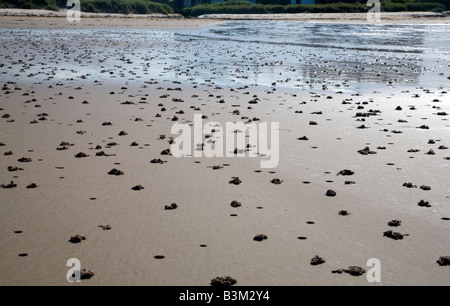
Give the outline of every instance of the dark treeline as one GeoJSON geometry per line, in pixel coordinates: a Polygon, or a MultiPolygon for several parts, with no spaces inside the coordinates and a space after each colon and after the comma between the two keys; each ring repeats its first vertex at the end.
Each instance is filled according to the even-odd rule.
{"type": "MultiPolygon", "coordinates": [[[[366,5],[367,1],[359,3],[352,2],[346,3],[342,1],[332,0],[322,4],[308,5],[294,5],[276,4],[276,2],[285,3],[287,0],[257,0],[262,3],[255,4],[244,1],[228,1],[223,3],[198,5],[193,7],[183,9],[181,13],[185,16],[198,16],[208,14],[261,14],[302,13],[363,13],[368,11],[370,7],[366,5]],[[335,1],[335,3],[330,2],[335,1]]],[[[385,12],[420,11],[441,12],[450,9],[449,0],[396,0],[394,1],[381,1],[381,10],[385,12]]]]}
{"type": "MultiPolygon", "coordinates": [[[[370,8],[366,6],[367,0],[363,0],[358,3],[353,0],[316,0],[317,4],[313,5],[290,5],[290,0],[257,0],[255,4],[245,1],[235,1],[231,0],[223,3],[214,4],[210,4],[211,0],[206,0],[202,1],[203,4],[188,8],[183,8],[183,0],[81,0],[81,10],[86,12],[134,14],[142,14],[157,13],[170,14],[175,12],[179,12],[186,16],[197,16],[205,14],[241,14],[294,13],[328,13],[351,12],[367,12],[370,8]]],[[[388,12],[419,11],[441,12],[446,10],[450,10],[450,0],[381,0],[382,11],[388,12]]],[[[66,8],[67,0],[0,0],[0,8],[17,8],[58,10],[58,8],[66,8]]]]}
{"type": "MultiPolygon", "coordinates": [[[[128,14],[134,13],[135,14],[141,14],[158,13],[169,14],[173,13],[173,3],[168,0],[91,0],[81,0],[81,10],[87,12],[117,13],[128,14]]],[[[0,0],[0,7],[5,8],[43,9],[52,10],[58,10],[58,8],[67,8],[67,0],[0,0]]]]}

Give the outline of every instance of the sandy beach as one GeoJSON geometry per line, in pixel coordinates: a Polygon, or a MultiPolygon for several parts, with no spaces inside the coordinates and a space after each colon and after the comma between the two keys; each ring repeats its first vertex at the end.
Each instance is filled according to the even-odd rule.
{"type": "MultiPolygon", "coordinates": [[[[327,23],[363,24],[368,23],[367,18],[367,14],[363,13],[314,13],[310,14],[254,14],[238,15],[234,14],[224,15],[213,15],[215,14],[199,16],[199,19],[236,20],[290,20],[310,22],[327,23]]],[[[380,16],[380,23],[385,24],[450,24],[450,16],[446,13],[420,12],[400,12],[396,13],[390,12],[382,12],[380,16]]]]}
{"type": "Polygon", "coordinates": [[[176,14],[172,15],[154,14],[148,15],[128,14],[130,15],[116,14],[90,13],[81,12],[81,21],[71,23],[67,22],[67,10],[54,11],[36,10],[0,9],[0,24],[2,28],[15,28],[28,27],[48,29],[51,28],[96,28],[100,27],[109,28],[142,28],[165,29],[173,29],[192,28],[211,25],[218,22],[216,20],[184,19],[183,16],[176,14]]]}
{"type": "MultiPolygon", "coordinates": [[[[127,15],[119,14],[95,13],[89,13],[81,12],[82,22],[76,23],[68,23],[65,18],[67,15],[67,10],[54,11],[40,10],[10,9],[0,9],[0,23],[2,27],[11,27],[15,28],[24,26],[26,27],[51,28],[56,27],[61,28],[78,28],[82,27],[93,28],[97,27],[130,28],[140,28],[173,29],[188,28],[206,26],[219,22],[234,20],[287,20],[308,22],[348,24],[367,24],[367,14],[363,13],[327,13],[305,14],[247,14],[243,15],[231,14],[214,14],[199,16],[199,18],[185,18],[181,15],[177,14],[170,15],[156,14],[147,15],[131,14],[127,15]]],[[[446,13],[420,12],[400,12],[396,13],[388,12],[382,12],[380,20],[382,24],[450,24],[450,14],[446,13]]]]}
{"type": "MultiPolygon", "coordinates": [[[[448,177],[450,164],[449,79],[447,59],[421,60],[421,53],[413,54],[413,60],[386,72],[391,80],[402,78],[400,72],[416,77],[414,85],[408,87],[399,81],[383,82],[361,89],[353,83],[335,79],[332,65],[317,68],[318,72],[325,70],[323,81],[314,74],[311,82],[287,79],[294,70],[267,50],[267,58],[253,59],[258,49],[226,48],[212,40],[196,41],[191,31],[225,22],[223,17],[192,19],[152,17],[126,18],[90,16],[78,24],[69,24],[62,16],[40,17],[8,13],[0,9],[0,29],[3,33],[0,74],[0,186],[0,285],[89,285],[209,286],[213,278],[229,276],[237,280],[236,286],[385,285],[449,285],[450,267],[436,263],[441,257],[450,256],[450,184],[448,177]],[[194,124],[194,114],[204,116],[202,123],[215,122],[217,131],[223,129],[227,122],[279,123],[279,164],[274,168],[261,168],[261,157],[175,157],[167,153],[179,135],[171,133],[174,123],[194,124]],[[283,66],[268,85],[243,86],[248,70],[265,71],[264,63],[283,66]],[[82,268],[94,272],[93,277],[74,284],[67,281],[67,260],[78,258],[82,268]],[[368,259],[377,258],[381,264],[381,284],[367,281],[368,259]],[[249,66],[236,67],[221,61],[223,56],[245,57],[249,66]],[[441,85],[421,86],[420,74],[431,73],[441,85]],[[236,85],[219,85],[220,77],[229,70],[236,85]],[[353,266],[366,270],[358,276],[340,272],[353,266]],[[310,263],[316,254],[325,261],[317,266],[310,263]],[[156,69],[161,69],[159,75],[149,77],[156,69]],[[93,31],[88,29],[108,29],[112,32],[93,31]],[[254,237],[262,234],[267,238],[260,241],[254,237]]],[[[402,18],[391,22],[433,23],[448,24],[448,17],[402,18]]],[[[329,16],[308,17],[308,22],[336,21],[329,16]]],[[[258,151],[258,147],[244,146],[235,149],[246,151],[258,151]]],[[[200,145],[193,140],[190,147],[193,155],[200,145]]],[[[212,135],[202,135],[201,143],[207,144],[212,135]]],[[[350,17],[340,23],[355,22],[356,18],[350,17]]],[[[263,80],[263,72],[254,74],[263,80]]]]}

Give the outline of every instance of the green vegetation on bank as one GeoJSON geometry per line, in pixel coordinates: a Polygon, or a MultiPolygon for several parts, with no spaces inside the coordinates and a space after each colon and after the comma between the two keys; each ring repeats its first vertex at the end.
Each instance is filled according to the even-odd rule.
{"type": "Polygon", "coordinates": [[[140,14],[161,13],[166,14],[170,14],[174,13],[172,8],[168,4],[153,2],[149,0],[81,0],[81,7],[82,11],[89,12],[100,12],[105,13],[140,14]]]}
{"type": "Polygon", "coordinates": [[[249,2],[231,1],[217,4],[206,4],[195,6],[191,8],[186,8],[181,12],[185,16],[198,16],[206,14],[267,14],[271,13],[275,14],[288,13],[323,13],[348,12],[366,12],[367,8],[363,5],[357,4],[351,4],[341,3],[321,5],[293,5],[253,4],[249,2]]]}
{"type": "MultiPolygon", "coordinates": [[[[172,7],[172,3],[167,0],[156,0],[152,1],[148,0],[81,0],[81,10],[85,12],[111,13],[132,14],[146,14],[155,13],[170,14],[174,13],[172,7]]],[[[0,0],[0,8],[13,8],[36,9],[41,9],[56,10],[59,8],[67,8],[67,0],[0,0]]]]}
{"type": "Polygon", "coordinates": [[[55,0],[0,0],[0,8],[12,8],[33,9],[39,9],[56,10],[58,9],[55,3],[55,0]]]}
{"type": "Polygon", "coordinates": [[[448,10],[450,10],[450,0],[414,0],[410,1],[406,0],[398,0],[392,1],[381,2],[381,4],[383,11],[390,12],[415,11],[441,12],[448,10]]]}
{"type": "MultiPolygon", "coordinates": [[[[198,5],[190,8],[185,8],[181,13],[185,16],[192,16],[194,17],[206,14],[266,14],[271,13],[275,14],[288,13],[351,13],[366,12],[371,8],[364,3],[333,3],[309,5],[288,5],[270,4],[255,4],[245,1],[229,1],[223,3],[198,5]]],[[[397,0],[395,1],[381,1],[381,5],[382,11],[387,12],[416,11],[442,12],[450,8],[450,0],[397,0]]],[[[264,0],[264,3],[269,2],[264,0]]]]}
{"type": "MultiPolygon", "coordinates": [[[[257,4],[246,1],[240,1],[230,0],[222,3],[212,4],[203,4],[183,9],[179,12],[186,16],[190,16],[194,17],[206,14],[265,14],[272,13],[276,14],[287,13],[341,13],[348,12],[353,13],[362,12],[366,12],[371,8],[366,6],[367,0],[361,0],[361,3],[355,3],[355,0],[315,0],[319,4],[311,5],[290,5],[290,0],[256,0],[257,4]]],[[[155,13],[170,14],[180,10],[182,5],[183,0],[81,0],[81,10],[86,12],[136,14],[146,14],[155,13]]],[[[435,12],[441,12],[446,10],[450,10],[450,0],[381,0],[381,7],[384,12],[424,11],[435,12]]],[[[67,0],[0,0],[0,8],[17,8],[58,10],[58,8],[66,8],[67,0]]]]}

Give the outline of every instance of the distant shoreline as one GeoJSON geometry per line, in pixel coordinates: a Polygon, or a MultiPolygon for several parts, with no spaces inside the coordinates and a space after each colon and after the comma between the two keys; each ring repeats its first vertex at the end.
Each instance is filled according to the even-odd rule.
{"type": "MultiPolygon", "coordinates": [[[[0,9],[0,16],[16,16],[31,17],[63,17],[67,16],[68,9],[62,9],[58,11],[47,10],[31,9],[0,9]]],[[[82,18],[155,18],[172,19],[170,18],[179,19],[185,18],[179,14],[171,14],[167,15],[158,13],[150,14],[130,14],[108,13],[97,13],[81,12],[82,18]]]]}
{"type": "Polygon", "coordinates": [[[41,29],[58,28],[67,28],[71,29],[84,28],[140,28],[163,29],[189,29],[216,24],[217,20],[196,19],[192,18],[186,19],[181,15],[176,14],[172,15],[157,14],[141,15],[130,14],[90,13],[81,12],[81,22],[69,23],[66,18],[67,14],[67,10],[54,11],[42,10],[8,9],[0,9],[0,28],[37,28],[41,29]]]}
{"type": "MultiPolygon", "coordinates": [[[[82,21],[79,23],[70,23],[66,21],[67,10],[54,11],[44,10],[12,9],[0,9],[0,27],[6,28],[11,27],[27,27],[27,23],[32,23],[33,27],[46,28],[51,26],[66,27],[114,27],[118,28],[123,27],[148,28],[193,28],[201,26],[207,26],[221,21],[244,20],[284,20],[310,22],[352,24],[356,23],[363,24],[367,23],[367,13],[311,13],[289,14],[247,14],[243,15],[233,14],[205,15],[194,18],[185,18],[179,14],[166,15],[162,14],[153,14],[145,15],[133,14],[89,13],[81,12],[82,21]],[[84,22],[83,19],[89,20],[84,22]]],[[[386,13],[381,13],[381,24],[450,24],[450,14],[443,13],[421,12],[404,12],[392,13],[388,12],[386,13]]]]}
{"type": "MultiPolygon", "coordinates": [[[[201,19],[239,20],[286,20],[312,22],[354,23],[367,23],[367,13],[300,13],[298,14],[259,14],[237,15],[233,14],[227,15],[204,15],[197,18],[201,19]]],[[[381,12],[381,23],[403,23],[420,24],[429,23],[450,24],[450,15],[446,13],[420,12],[400,12],[396,13],[388,12],[381,12]]]]}

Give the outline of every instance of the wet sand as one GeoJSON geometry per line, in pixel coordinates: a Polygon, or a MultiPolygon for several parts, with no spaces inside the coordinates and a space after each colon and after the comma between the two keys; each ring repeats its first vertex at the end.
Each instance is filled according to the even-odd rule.
{"type": "Polygon", "coordinates": [[[188,28],[193,28],[215,24],[217,20],[186,19],[182,16],[177,14],[169,15],[156,14],[146,15],[137,15],[133,14],[127,15],[122,14],[90,13],[81,12],[81,22],[68,23],[67,18],[67,10],[56,11],[11,9],[0,9],[0,28],[26,28],[30,27],[47,29],[52,28],[70,28],[74,29],[79,28],[116,28],[120,29],[131,28],[175,29],[188,28]]]}
{"type": "MultiPolygon", "coordinates": [[[[218,22],[234,20],[277,20],[311,22],[345,24],[368,24],[367,14],[363,13],[319,13],[297,14],[247,14],[243,15],[233,14],[212,14],[200,16],[197,18],[185,18],[180,14],[167,15],[157,14],[145,15],[131,14],[127,15],[121,14],[93,13],[81,12],[81,22],[75,23],[66,22],[67,10],[54,11],[40,10],[10,9],[0,9],[0,26],[16,28],[30,25],[36,28],[50,28],[54,27],[61,28],[75,28],[80,27],[93,28],[97,27],[120,28],[157,28],[169,29],[192,28],[211,25],[218,22]]],[[[380,24],[450,24],[450,13],[418,12],[383,12],[380,16],[380,24]]]]}
{"type": "MultiPolygon", "coordinates": [[[[315,13],[307,14],[305,13],[301,14],[247,14],[243,15],[233,14],[213,14],[200,16],[199,19],[204,19],[239,20],[288,20],[310,22],[346,24],[364,24],[369,23],[367,17],[367,13],[315,13]]],[[[420,12],[399,12],[395,13],[389,12],[382,12],[380,15],[380,24],[450,24],[450,15],[446,13],[420,12]]]]}
{"type": "MultiPolygon", "coordinates": [[[[0,285],[72,285],[66,281],[67,259],[79,258],[82,268],[94,273],[93,277],[84,280],[78,285],[208,285],[217,277],[231,276],[241,286],[266,285],[371,285],[358,268],[346,273],[335,272],[355,265],[367,270],[366,262],[373,257],[381,260],[381,285],[448,285],[450,269],[437,263],[440,257],[450,255],[449,163],[450,159],[449,88],[413,88],[406,92],[395,87],[382,87],[376,92],[346,93],[337,88],[312,88],[284,89],[275,83],[272,87],[216,87],[213,79],[179,83],[148,79],[142,71],[133,72],[133,64],[122,62],[107,68],[118,77],[97,79],[83,73],[82,65],[100,66],[105,57],[98,42],[90,42],[99,49],[93,53],[86,49],[75,50],[58,42],[56,55],[43,40],[42,45],[28,45],[30,57],[20,58],[13,51],[5,55],[0,96],[0,184],[5,185],[0,190],[0,285]],[[178,158],[161,153],[170,148],[171,130],[175,115],[181,123],[192,123],[195,113],[207,116],[204,122],[215,121],[224,125],[229,121],[280,122],[280,163],[275,169],[261,169],[259,158],[178,158]],[[64,51],[70,59],[77,58],[81,66],[72,79],[51,80],[58,69],[48,69],[44,66],[27,78],[33,65],[46,60],[50,68],[63,62],[64,51]],[[230,184],[234,177],[239,177],[239,184],[230,184]],[[402,235],[385,234],[391,230],[402,235]]],[[[19,25],[24,28],[32,28],[37,19],[29,18],[19,25]]],[[[125,45],[117,47],[115,56],[132,51],[125,45]]],[[[90,20],[96,28],[109,24],[90,20]]],[[[82,47],[89,42],[80,38],[82,47]]]]}

